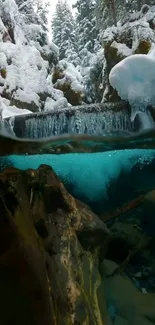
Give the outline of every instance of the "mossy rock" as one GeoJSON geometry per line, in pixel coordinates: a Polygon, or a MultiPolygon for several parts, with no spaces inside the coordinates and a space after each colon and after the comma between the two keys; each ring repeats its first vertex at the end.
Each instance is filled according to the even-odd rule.
{"type": "Polygon", "coordinates": [[[133,36],[133,32],[131,27],[127,28],[129,29],[122,30],[121,34],[118,34],[116,37],[116,41],[119,43],[125,44],[127,47],[131,49],[132,48],[133,36]]]}
{"type": "Polygon", "coordinates": [[[0,222],[0,283],[1,287],[0,294],[1,299],[0,312],[0,324],[5,325],[13,324],[20,325],[86,325],[109,324],[107,309],[105,303],[103,282],[98,269],[100,251],[109,240],[109,231],[102,221],[84,204],[71,196],[50,167],[42,165],[38,170],[21,171],[10,167],[0,174],[0,209],[1,213],[0,222]]]}
{"type": "Polygon", "coordinates": [[[64,73],[62,67],[61,69],[58,65],[56,66],[55,66],[52,76],[52,81],[54,85],[57,81],[58,80],[63,78],[64,77],[64,73]]]}
{"type": "Polygon", "coordinates": [[[3,79],[6,79],[7,73],[6,68],[5,70],[4,68],[0,70],[0,73],[3,79]]]}
{"type": "Polygon", "coordinates": [[[80,105],[82,104],[83,98],[84,97],[82,92],[78,91],[77,92],[73,89],[72,88],[71,83],[67,81],[62,84],[58,81],[55,86],[55,88],[61,90],[63,92],[65,97],[71,105],[75,106],[80,105]]]}
{"type": "Polygon", "coordinates": [[[136,49],[134,54],[148,54],[149,50],[150,52],[151,46],[151,42],[148,40],[141,40],[138,45],[136,49]]]}
{"type": "Polygon", "coordinates": [[[127,56],[125,56],[121,53],[119,53],[117,47],[113,44],[116,42],[109,42],[105,45],[104,50],[104,52],[107,64],[107,70],[108,74],[109,74],[112,68],[118,63],[126,57],[127,56]]]}
{"type": "Polygon", "coordinates": [[[10,106],[15,106],[20,109],[26,109],[34,113],[39,111],[39,105],[38,107],[34,101],[33,101],[30,103],[24,102],[19,100],[15,98],[14,97],[16,93],[14,92],[16,91],[9,92],[8,90],[8,86],[5,90],[4,88],[2,95],[1,93],[2,98],[5,98],[9,100],[10,102],[10,106]]]}

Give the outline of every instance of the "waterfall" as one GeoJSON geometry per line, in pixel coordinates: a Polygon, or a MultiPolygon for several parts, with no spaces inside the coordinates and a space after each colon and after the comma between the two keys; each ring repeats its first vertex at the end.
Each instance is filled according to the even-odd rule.
{"type": "Polygon", "coordinates": [[[64,109],[60,111],[54,111],[46,113],[41,113],[15,117],[13,129],[16,135],[20,137],[27,138],[34,138],[36,139],[55,135],[70,134],[80,134],[99,135],[103,135],[107,131],[115,130],[126,131],[133,131],[133,124],[130,119],[129,113],[124,110],[120,111],[112,110],[111,108],[115,107],[116,104],[97,104],[95,105],[86,105],[78,107],[72,107],[64,109]]]}
{"type": "Polygon", "coordinates": [[[134,105],[131,106],[131,122],[135,123],[134,122],[137,116],[139,116],[138,117],[140,124],[140,129],[142,130],[146,130],[150,129],[155,128],[155,123],[151,114],[150,109],[149,111],[148,106],[147,104],[146,106],[144,102],[142,106],[142,104],[140,105],[139,106],[134,104],[134,105]],[[140,106],[140,108],[138,107],[140,106]]]}

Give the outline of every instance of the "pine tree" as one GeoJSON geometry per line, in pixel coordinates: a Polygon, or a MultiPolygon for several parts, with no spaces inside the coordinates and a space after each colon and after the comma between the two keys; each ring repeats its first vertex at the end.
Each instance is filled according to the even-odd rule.
{"type": "Polygon", "coordinates": [[[36,23],[37,17],[36,17],[33,5],[33,2],[30,0],[15,0],[15,1],[18,6],[19,12],[23,14],[24,14],[25,21],[28,23],[36,23]]]}
{"type": "Polygon", "coordinates": [[[128,0],[127,3],[127,7],[129,12],[137,12],[141,10],[142,6],[146,4],[146,5],[151,6],[155,4],[154,0],[128,0]]]}
{"type": "Polygon", "coordinates": [[[43,0],[35,0],[34,3],[35,3],[36,11],[39,21],[45,31],[49,30],[48,29],[47,27],[48,23],[48,19],[47,18],[49,10],[49,2],[47,1],[43,2],[43,0]]]}
{"type": "Polygon", "coordinates": [[[77,9],[76,24],[77,28],[76,30],[76,34],[79,35],[78,39],[79,39],[78,43],[79,51],[83,50],[84,48],[91,52],[94,52],[94,48],[98,34],[98,31],[96,27],[96,16],[95,18],[96,2],[93,0],[78,0],[74,6],[73,7],[77,9]]]}
{"type": "Polygon", "coordinates": [[[110,26],[114,25],[116,26],[118,21],[122,19],[127,12],[127,4],[126,0],[97,0],[97,10],[96,12],[99,29],[100,28],[104,29],[110,26]]]}
{"type": "Polygon", "coordinates": [[[78,0],[74,6],[72,8],[76,8],[77,12],[76,17],[76,35],[78,35],[78,42],[77,40],[78,48],[78,54],[80,58],[80,64],[83,68],[87,67],[91,65],[93,60],[94,54],[100,47],[100,45],[98,39],[99,32],[96,26],[96,0],[78,0]]]}
{"type": "Polygon", "coordinates": [[[24,18],[27,22],[28,23],[32,23],[36,24],[41,25],[44,30],[47,31],[47,24],[48,4],[49,6],[48,2],[43,2],[43,0],[15,0],[15,1],[18,6],[19,12],[23,14],[24,14],[24,18]]]}
{"type": "Polygon", "coordinates": [[[65,1],[59,0],[56,7],[56,11],[53,17],[52,22],[53,42],[59,47],[59,51],[60,59],[68,58],[67,57],[67,56],[70,51],[70,55],[71,57],[71,52],[74,57],[75,58],[77,51],[76,43],[75,30],[75,24],[73,16],[71,11],[68,5],[67,1],[65,1]]]}

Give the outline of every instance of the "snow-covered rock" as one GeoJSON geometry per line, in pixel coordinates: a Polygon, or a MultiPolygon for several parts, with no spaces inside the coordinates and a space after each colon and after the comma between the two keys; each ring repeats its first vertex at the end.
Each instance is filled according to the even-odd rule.
{"type": "MultiPolygon", "coordinates": [[[[107,28],[103,35],[103,39],[105,59],[105,64],[103,74],[103,101],[114,101],[119,99],[117,92],[113,90],[109,83],[109,74],[111,70],[116,65],[123,60],[133,55],[140,54],[146,54],[150,53],[155,46],[155,9],[152,7],[142,8],[140,12],[135,14],[130,15],[127,19],[123,21],[118,23],[116,27],[112,26],[112,27],[107,28]]],[[[122,97],[127,99],[127,95],[122,97]]],[[[127,60],[126,62],[131,62],[127,60]]]]}
{"type": "Polygon", "coordinates": [[[59,49],[53,43],[49,43],[47,35],[39,23],[29,23],[26,16],[20,11],[14,0],[5,0],[4,2],[0,1],[0,95],[1,101],[6,99],[9,100],[9,107],[3,102],[4,116],[11,115],[11,106],[14,114],[21,112],[20,109],[25,113],[30,111],[34,112],[44,110],[59,106],[64,101],[66,104],[66,100],[62,91],[54,89],[51,78],[51,67],[58,62],[59,49]]]}
{"type": "Polygon", "coordinates": [[[73,64],[68,62],[65,60],[61,60],[55,67],[54,69],[52,78],[54,85],[55,88],[61,90],[64,94],[66,98],[71,105],[78,105],[82,104],[85,95],[84,92],[83,79],[81,74],[73,64]]]}
{"type": "Polygon", "coordinates": [[[132,106],[138,104],[145,107],[150,104],[151,105],[155,104],[155,94],[154,90],[155,86],[155,59],[153,55],[149,55],[137,54],[138,55],[133,55],[123,60],[116,65],[111,71],[109,77],[110,83],[112,87],[116,89],[121,98],[128,101],[132,106]]]}
{"type": "Polygon", "coordinates": [[[52,98],[48,97],[47,98],[45,104],[44,110],[47,111],[55,110],[55,109],[59,108],[59,109],[63,108],[68,107],[69,104],[68,103],[67,99],[64,97],[61,98],[56,101],[55,102],[52,98]]]}
{"type": "Polygon", "coordinates": [[[10,101],[4,98],[0,97],[0,116],[2,116],[2,118],[6,118],[11,117],[17,115],[33,114],[32,113],[32,112],[26,109],[20,109],[13,105],[14,106],[10,106],[10,101]]]}
{"type": "MultiPolygon", "coordinates": [[[[132,120],[137,113],[146,113],[148,105],[155,105],[155,90],[154,92],[155,86],[155,49],[150,54],[146,55],[142,54],[136,54],[124,59],[115,66],[111,71],[109,76],[109,80],[112,87],[117,90],[118,93],[122,99],[127,101],[130,103],[132,111],[132,120]]],[[[150,125],[152,127],[151,121],[149,117],[150,125]]],[[[146,124],[149,125],[149,123],[146,124]]]]}

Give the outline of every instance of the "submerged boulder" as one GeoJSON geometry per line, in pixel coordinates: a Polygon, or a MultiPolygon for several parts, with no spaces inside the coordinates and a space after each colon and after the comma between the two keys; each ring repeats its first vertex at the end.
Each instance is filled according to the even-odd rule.
{"type": "Polygon", "coordinates": [[[102,281],[97,267],[98,259],[96,252],[105,245],[109,237],[109,233],[106,227],[88,207],[72,197],[49,166],[41,166],[37,171],[30,170],[23,172],[10,167],[0,174],[0,207],[1,211],[0,226],[0,240],[1,244],[0,255],[1,290],[0,323],[5,324],[13,323],[18,324],[46,325],[55,324],[60,325],[89,324],[110,324],[104,301],[104,290],[102,281]]]}

